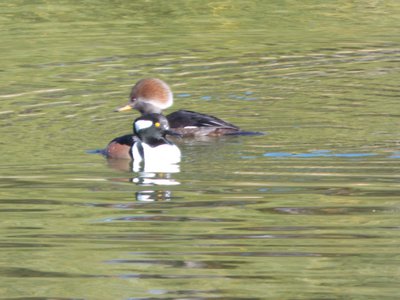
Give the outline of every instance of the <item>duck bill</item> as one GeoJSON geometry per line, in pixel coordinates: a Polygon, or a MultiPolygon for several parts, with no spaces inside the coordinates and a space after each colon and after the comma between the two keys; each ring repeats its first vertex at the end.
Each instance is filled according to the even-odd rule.
{"type": "Polygon", "coordinates": [[[129,103],[127,105],[120,107],[114,110],[115,112],[119,112],[131,110],[133,109],[133,104],[129,103]]]}

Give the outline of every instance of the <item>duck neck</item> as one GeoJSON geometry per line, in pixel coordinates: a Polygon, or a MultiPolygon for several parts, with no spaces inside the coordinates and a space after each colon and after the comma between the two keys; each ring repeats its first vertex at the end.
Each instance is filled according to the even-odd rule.
{"type": "Polygon", "coordinates": [[[138,102],[135,107],[142,115],[145,114],[149,114],[154,113],[161,114],[162,112],[162,110],[158,107],[157,107],[150,103],[146,102],[138,102]]]}
{"type": "Polygon", "coordinates": [[[147,138],[143,138],[143,142],[150,146],[151,147],[156,147],[165,144],[172,144],[164,137],[145,137],[147,138]]]}

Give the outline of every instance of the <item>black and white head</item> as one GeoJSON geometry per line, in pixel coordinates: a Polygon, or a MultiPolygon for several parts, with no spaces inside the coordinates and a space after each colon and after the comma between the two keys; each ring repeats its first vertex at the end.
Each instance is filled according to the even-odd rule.
{"type": "Polygon", "coordinates": [[[167,143],[170,144],[170,142],[166,139],[166,135],[180,136],[179,134],[174,132],[170,130],[168,121],[166,117],[160,114],[156,113],[152,113],[143,115],[135,120],[133,124],[133,129],[134,133],[142,142],[147,144],[152,147],[167,143]]]}

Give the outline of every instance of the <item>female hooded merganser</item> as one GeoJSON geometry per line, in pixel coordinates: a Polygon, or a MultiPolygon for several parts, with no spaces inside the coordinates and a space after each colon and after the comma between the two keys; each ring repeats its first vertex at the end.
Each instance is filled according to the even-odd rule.
{"type": "MultiPolygon", "coordinates": [[[[218,136],[233,134],[240,134],[240,128],[213,116],[186,110],[180,110],[165,116],[174,132],[179,133],[183,137],[218,136]]],[[[162,80],[154,78],[143,79],[137,82],[132,89],[129,99],[129,103],[115,110],[119,112],[134,109],[138,110],[142,114],[157,113],[159,114],[173,104],[173,95],[169,86],[162,80]]],[[[116,138],[110,142],[104,151],[105,155],[110,158],[130,158],[129,151],[132,145],[132,134],[121,136],[116,138]]]]}
{"type": "Polygon", "coordinates": [[[159,172],[170,169],[169,166],[179,163],[181,159],[181,153],[178,147],[167,139],[165,135],[180,135],[170,130],[167,118],[160,114],[153,113],[151,114],[145,114],[135,120],[133,124],[134,138],[135,139],[131,148],[131,155],[133,159],[133,167],[134,171],[140,170],[140,166],[143,162],[143,170],[149,172],[159,172]]]}

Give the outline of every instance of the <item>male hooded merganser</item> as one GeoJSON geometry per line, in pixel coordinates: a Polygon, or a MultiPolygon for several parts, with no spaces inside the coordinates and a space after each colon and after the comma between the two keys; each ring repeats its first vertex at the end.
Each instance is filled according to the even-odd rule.
{"type": "MultiPolygon", "coordinates": [[[[191,111],[183,110],[179,110],[166,116],[170,125],[174,132],[179,133],[183,137],[219,136],[233,134],[241,132],[240,128],[213,116],[191,111]]],[[[131,91],[128,104],[117,109],[118,112],[134,109],[138,110],[141,114],[156,113],[162,113],[163,110],[173,105],[173,95],[169,86],[163,80],[153,78],[139,80],[134,86],[131,91]]],[[[107,157],[114,158],[130,158],[128,150],[132,147],[132,134],[121,136],[116,138],[110,142],[104,152],[107,157]]]]}
{"type": "Polygon", "coordinates": [[[151,172],[162,171],[168,169],[168,166],[179,163],[181,159],[181,153],[178,147],[166,138],[166,135],[180,135],[170,130],[167,118],[161,114],[154,113],[150,114],[145,114],[135,120],[133,124],[134,140],[131,150],[131,156],[133,160],[133,168],[135,171],[139,170],[141,162],[143,165],[143,170],[151,172]]]}

